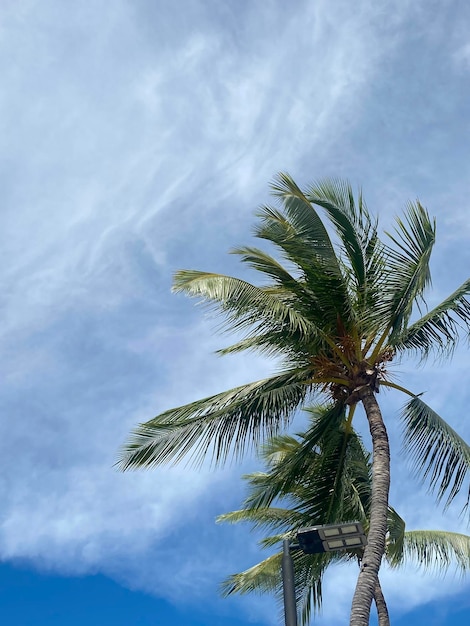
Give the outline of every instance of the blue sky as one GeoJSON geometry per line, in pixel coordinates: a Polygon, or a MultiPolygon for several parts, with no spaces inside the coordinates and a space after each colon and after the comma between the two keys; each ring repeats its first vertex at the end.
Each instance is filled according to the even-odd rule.
{"type": "MultiPolygon", "coordinates": [[[[255,208],[269,199],[268,183],[278,171],[288,171],[299,183],[339,175],[362,187],[369,206],[386,228],[406,204],[417,197],[437,219],[438,238],[433,261],[432,305],[469,277],[470,86],[470,8],[462,2],[333,0],[282,2],[275,0],[125,0],[106,1],[3,0],[0,9],[0,121],[1,245],[4,260],[0,270],[2,316],[0,347],[3,375],[0,430],[0,535],[1,619],[7,624],[71,624],[70,606],[79,623],[121,623],[156,624],[268,626],[278,623],[273,599],[253,597],[220,600],[216,587],[225,576],[255,563],[261,556],[249,528],[216,526],[215,516],[238,507],[244,495],[240,475],[257,467],[254,455],[222,469],[177,467],[121,475],[113,468],[119,447],[134,426],[167,408],[264,376],[273,364],[251,355],[220,359],[212,353],[230,340],[215,333],[217,323],[191,301],[170,293],[172,272],[181,267],[240,274],[236,259],[226,253],[232,246],[250,243],[255,208]]],[[[383,573],[383,585],[396,623],[467,624],[469,580],[424,574],[411,569],[383,573]]],[[[394,455],[391,500],[412,528],[468,529],[456,506],[444,513],[411,476],[400,450],[400,427],[396,416],[402,400],[390,394],[382,398],[394,455]]],[[[467,347],[463,341],[451,365],[403,363],[399,379],[425,397],[469,441],[467,347]]],[[[326,580],[324,611],[314,623],[329,626],[346,622],[355,578],[355,570],[336,570],[326,580]]]]}

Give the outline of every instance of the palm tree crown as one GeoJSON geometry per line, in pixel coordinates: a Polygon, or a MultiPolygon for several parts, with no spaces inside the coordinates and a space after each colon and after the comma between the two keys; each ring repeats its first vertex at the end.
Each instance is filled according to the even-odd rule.
{"type": "Polygon", "coordinates": [[[168,411],[139,426],[123,450],[120,461],[121,469],[152,466],[169,461],[178,461],[188,454],[201,461],[208,453],[217,462],[245,453],[246,449],[280,432],[290,421],[297,410],[321,394],[332,400],[339,415],[345,413],[345,429],[350,428],[357,403],[363,404],[369,424],[373,448],[372,489],[368,543],[353,604],[350,624],[366,626],[385,543],[389,484],[389,451],[387,433],[375,395],[382,385],[403,390],[411,397],[404,410],[405,442],[415,463],[441,498],[446,495],[449,504],[464,483],[470,463],[470,448],[421,398],[393,383],[387,374],[388,363],[410,351],[425,359],[429,354],[450,355],[458,340],[460,329],[467,333],[470,327],[470,278],[432,311],[425,311],[424,292],[430,284],[429,260],[435,239],[435,224],[419,201],[408,205],[403,219],[398,219],[393,233],[379,239],[377,220],[371,217],[360,193],[355,199],[349,184],[336,180],[317,183],[302,191],[288,175],[281,174],[271,187],[279,206],[264,206],[259,210],[255,236],[272,244],[279,253],[277,258],[258,248],[242,247],[234,250],[244,263],[258,271],[263,283],[258,286],[231,276],[189,270],[176,272],[173,289],[202,299],[220,311],[228,328],[244,336],[220,354],[253,349],[280,359],[281,371],[266,379],[250,383],[168,411]],[[327,217],[320,218],[319,207],[327,217]]]}

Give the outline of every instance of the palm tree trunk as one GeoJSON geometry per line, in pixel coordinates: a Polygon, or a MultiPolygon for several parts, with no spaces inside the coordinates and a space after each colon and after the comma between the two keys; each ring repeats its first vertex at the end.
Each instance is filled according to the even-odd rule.
{"type": "Polygon", "coordinates": [[[378,622],[379,626],[390,626],[389,614],[385,599],[382,591],[379,579],[377,579],[376,585],[374,593],[374,599],[376,606],[378,618],[378,622]]]}
{"type": "Polygon", "coordinates": [[[372,487],[368,544],[365,548],[351,609],[350,626],[368,626],[369,622],[371,605],[378,580],[378,574],[382,558],[384,553],[387,528],[387,516],[390,479],[390,453],[387,433],[377,401],[371,387],[365,386],[359,392],[359,396],[364,406],[369,425],[373,447],[372,480],[372,487]]]}

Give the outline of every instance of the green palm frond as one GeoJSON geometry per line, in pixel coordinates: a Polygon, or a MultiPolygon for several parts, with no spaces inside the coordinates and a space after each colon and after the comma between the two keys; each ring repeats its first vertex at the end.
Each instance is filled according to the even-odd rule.
{"type": "Polygon", "coordinates": [[[303,524],[304,516],[293,509],[289,509],[276,507],[263,507],[265,508],[254,509],[246,508],[221,515],[216,518],[217,523],[225,522],[233,524],[243,522],[251,522],[253,529],[269,528],[271,531],[293,527],[299,527],[303,524]]]}
{"type": "Polygon", "coordinates": [[[173,292],[184,292],[190,296],[199,297],[209,302],[213,302],[227,318],[228,326],[233,330],[256,327],[257,331],[270,330],[274,329],[286,333],[297,332],[304,336],[316,332],[311,323],[294,308],[285,303],[282,299],[274,296],[266,290],[239,279],[219,274],[190,270],[181,270],[174,275],[173,292]]]}
{"type": "Polygon", "coordinates": [[[302,286],[297,277],[292,276],[275,258],[258,248],[246,246],[241,246],[231,249],[231,253],[240,256],[242,262],[247,264],[254,269],[264,274],[281,286],[293,291],[293,293],[302,295],[302,286]]]}
{"type": "Polygon", "coordinates": [[[261,539],[258,543],[263,549],[268,548],[278,547],[283,544],[283,540],[286,538],[293,539],[293,534],[291,530],[288,532],[279,532],[276,534],[271,534],[268,536],[261,539]]]}
{"type": "MultiPolygon", "coordinates": [[[[307,319],[316,329],[320,329],[323,335],[325,328],[325,315],[333,313],[333,320],[336,320],[337,314],[341,312],[344,307],[344,296],[342,280],[335,287],[341,286],[340,290],[319,288],[326,282],[332,288],[330,266],[318,265],[310,259],[309,267],[293,266],[291,275],[278,261],[263,251],[253,247],[239,247],[230,251],[240,256],[242,261],[266,276],[273,282],[268,283],[262,288],[266,293],[280,300],[290,307],[295,306],[296,310],[307,319]],[[314,291],[308,283],[313,280],[313,276],[318,284],[314,291]]],[[[305,341],[306,337],[300,337],[305,341]]]]}
{"type": "Polygon", "coordinates": [[[268,238],[273,243],[280,248],[283,255],[295,267],[298,284],[296,288],[287,290],[283,287],[282,295],[291,301],[295,300],[301,311],[307,309],[310,313],[309,318],[320,328],[329,333],[334,329],[337,316],[344,320],[352,319],[353,314],[347,288],[347,284],[340,270],[336,271],[335,266],[340,265],[338,261],[333,265],[321,257],[322,249],[318,255],[313,247],[314,243],[306,241],[300,234],[291,234],[292,226],[284,217],[284,222],[277,221],[273,222],[271,216],[274,210],[270,209],[269,214],[271,221],[266,217],[255,234],[260,238],[268,238]]]}
{"type": "Polygon", "coordinates": [[[350,183],[339,179],[332,179],[313,183],[306,194],[309,201],[325,210],[339,237],[346,262],[346,271],[349,289],[353,291],[355,317],[358,328],[358,335],[368,338],[386,329],[389,317],[384,314],[383,287],[386,281],[384,247],[377,235],[378,220],[371,217],[364,202],[361,191],[355,201],[350,183]]]}
{"type": "Polygon", "coordinates": [[[260,448],[258,452],[259,457],[269,470],[271,470],[286,459],[299,451],[299,436],[290,435],[285,433],[269,438],[260,448]]]}
{"type": "Polygon", "coordinates": [[[388,269],[387,283],[384,287],[387,291],[388,296],[384,302],[385,306],[390,307],[390,312],[392,324],[392,337],[400,334],[410,318],[414,304],[418,304],[423,295],[424,291],[431,281],[429,266],[430,257],[435,239],[435,222],[431,220],[426,210],[420,203],[409,204],[406,214],[405,221],[397,218],[397,226],[394,235],[388,235],[397,248],[386,247],[388,269]]]}
{"type": "Polygon", "coordinates": [[[367,534],[368,533],[371,496],[371,483],[372,479],[371,470],[370,455],[364,454],[361,440],[356,436],[353,445],[351,449],[355,450],[355,457],[348,460],[349,489],[344,491],[344,499],[343,508],[344,512],[349,511],[349,517],[361,522],[367,534]]]}
{"type": "Polygon", "coordinates": [[[250,484],[250,491],[249,495],[243,504],[246,509],[255,510],[269,507],[275,499],[280,497],[285,491],[285,481],[290,480],[290,476],[283,476],[283,468],[277,468],[275,475],[268,473],[255,473],[248,476],[250,484]]]}
{"type": "Polygon", "coordinates": [[[343,407],[331,406],[323,409],[317,408],[311,411],[311,427],[296,438],[280,434],[272,438],[262,447],[261,456],[268,468],[269,472],[257,472],[246,476],[250,486],[249,493],[244,502],[244,510],[251,511],[250,519],[256,519],[256,510],[261,512],[273,506],[274,501],[280,500],[301,517],[292,516],[290,527],[296,528],[314,523],[334,523],[337,519],[346,520],[360,519],[366,526],[370,499],[370,468],[369,457],[356,433],[346,426],[343,407]]]}
{"type": "MultiPolygon", "coordinates": [[[[447,493],[446,507],[451,503],[458,493],[466,480],[470,469],[470,446],[434,411],[418,397],[415,397],[403,407],[402,415],[404,422],[404,449],[410,456],[415,470],[423,479],[429,481],[431,491],[436,491],[439,502],[447,493]]],[[[467,505],[470,499],[470,486],[467,491],[467,505]]]]}
{"type": "Polygon", "coordinates": [[[345,181],[338,179],[332,179],[319,182],[310,186],[306,195],[310,202],[325,209],[339,236],[352,271],[351,276],[356,285],[357,292],[364,294],[368,286],[368,264],[374,245],[377,241],[377,221],[373,222],[362,200],[362,195],[359,195],[358,203],[356,204],[351,186],[345,181]]]}
{"type": "Polygon", "coordinates": [[[329,453],[337,458],[341,453],[341,449],[347,445],[347,434],[343,426],[346,413],[344,405],[338,402],[332,405],[323,407],[313,407],[308,410],[311,425],[307,431],[301,434],[301,440],[297,439],[295,441],[284,438],[270,439],[262,451],[262,458],[266,459],[266,454],[272,454],[276,451],[282,450],[281,445],[285,446],[283,457],[272,468],[270,474],[273,479],[281,489],[278,495],[282,493],[289,493],[303,476],[307,481],[309,476],[313,473],[312,464],[320,461],[318,453],[328,447],[329,453]]]}
{"type": "Polygon", "coordinates": [[[370,502],[370,472],[369,455],[365,450],[359,436],[345,419],[346,415],[345,409],[340,403],[329,407],[315,407],[308,410],[312,420],[312,425],[302,436],[298,453],[291,455],[290,459],[285,459],[284,463],[291,472],[290,482],[285,482],[285,493],[295,487],[295,477],[305,476],[305,491],[300,494],[303,500],[303,510],[310,520],[321,520],[321,524],[334,523],[339,520],[360,520],[367,526],[367,512],[370,502]],[[311,455],[313,451],[317,452],[315,456],[311,455]]]}
{"type": "Polygon", "coordinates": [[[280,355],[284,356],[285,350],[291,352],[292,341],[282,333],[275,333],[270,332],[262,334],[257,334],[253,336],[246,337],[239,341],[224,348],[218,349],[215,353],[221,356],[238,353],[251,350],[259,354],[275,357],[280,355]]]}
{"type": "Polygon", "coordinates": [[[263,593],[277,591],[279,584],[279,573],[281,565],[282,554],[280,553],[271,556],[252,567],[240,573],[234,574],[228,577],[221,585],[221,592],[224,597],[234,593],[238,593],[242,594],[254,592],[263,593]]]}
{"type": "MultiPolygon", "coordinates": [[[[269,473],[252,475],[250,482],[251,487],[249,496],[243,504],[248,508],[258,508],[270,506],[273,501],[284,494],[291,494],[302,485],[309,481],[309,476],[314,472],[319,475],[316,463],[328,464],[329,470],[327,475],[325,466],[323,480],[315,485],[315,493],[311,492],[311,508],[317,507],[317,515],[331,500],[329,491],[341,471],[347,437],[340,426],[344,421],[345,411],[343,406],[337,404],[312,413],[312,427],[302,435],[302,443],[297,439],[283,435],[272,438],[262,447],[261,455],[270,468],[269,473]],[[316,453],[320,450],[320,445],[323,449],[328,447],[328,453],[321,457],[316,453]]],[[[341,485],[339,481],[337,488],[341,485]]]]}
{"type": "Polygon", "coordinates": [[[338,314],[343,321],[354,319],[354,309],[351,302],[343,267],[322,221],[315,209],[289,175],[281,173],[272,185],[273,194],[282,201],[282,211],[264,206],[258,213],[261,223],[255,230],[255,235],[276,245],[288,261],[298,267],[301,279],[309,290],[310,300],[315,300],[319,309],[323,314],[323,323],[330,319],[335,320],[338,314]]]}
{"type": "MultiPolygon", "coordinates": [[[[297,239],[301,239],[304,247],[303,251],[299,249],[300,255],[299,259],[304,260],[309,265],[315,260],[325,267],[329,267],[332,274],[342,279],[341,271],[335,250],[327,231],[320,217],[304,194],[288,174],[280,173],[271,185],[272,193],[281,199],[283,207],[297,239]],[[307,243],[308,248],[304,249],[307,243]]],[[[256,234],[261,237],[261,233],[257,229],[256,234]]],[[[302,261],[299,266],[304,267],[302,261]]],[[[276,242],[279,246],[281,242],[276,242]]]]}
{"type": "Polygon", "coordinates": [[[309,337],[298,332],[285,332],[281,326],[264,333],[255,331],[234,344],[216,351],[217,354],[222,355],[237,353],[248,350],[255,351],[259,354],[263,354],[282,359],[284,363],[295,363],[300,366],[309,362],[309,350],[313,350],[324,351],[328,345],[323,332],[313,330],[309,337]]]}
{"type": "Polygon", "coordinates": [[[356,494],[351,489],[351,482],[353,478],[351,470],[351,458],[355,458],[359,448],[355,444],[357,435],[344,429],[338,431],[335,435],[331,434],[327,441],[323,442],[321,452],[317,457],[312,465],[312,471],[315,477],[315,481],[311,480],[308,488],[309,494],[305,496],[304,508],[309,518],[323,524],[335,523],[339,518],[346,521],[356,519],[359,511],[352,510],[352,504],[357,502],[356,494]]]}
{"type": "MultiPolygon", "coordinates": [[[[303,201],[294,200],[302,209],[303,216],[310,214],[316,217],[314,226],[309,230],[298,218],[293,220],[280,209],[265,205],[258,210],[257,215],[260,219],[259,224],[254,228],[254,233],[257,238],[268,241],[276,246],[283,258],[287,260],[290,265],[298,269],[304,278],[308,277],[312,280],[317,279],[321,273],[326,274],[338,281],[342,279],[341,268],[328,235],[312,206],[306,202],[305,207],[303,201]],[[314,232],[318,225],[319,232],[314,232]]],[[[292,202],[282,207],[287,211],[292,202]]]]}
{"type": "Polygon", "coordinates": [[[455,291],[447,298],[432,310],[410,326],[398,340],[395,347],[399,350],[413,350],[422,355],[423,359],[427,357],[431,350],[437,350],[438,354],[447,355],[451,354],[459,339],[459,331],[462,326],[469,334],[470,330],[470,302],[468,298],[470,294],[470,279],[468,279],[455,291]]]}
{"type": "Polygon", "coordinates": [[[410,563],[428,569],[433,569],[443,573],[453,565],[462,575],[470,570],[470,537],[462,534],[437,530],[417,530],[405,532],[403,546],[403,564],[410,563]]]}
{"type": "Polygon", "coordinates": [[[168,462],[178,462],[184,457],[192,453],[196,461],[200,461],[211,451],[214,463],[223,462],[231,452],[236,456],[243,454],[247,445],[258,445],[262,440],[275,434],[288,423],[296,409],[302,404],[310,390],[308,369],[299,369],[285,372],[273,377],[238,387],[180,407],[166,411],[138,427],[123,449],[119,463],[122,470],[153,466],[168,462]]]}

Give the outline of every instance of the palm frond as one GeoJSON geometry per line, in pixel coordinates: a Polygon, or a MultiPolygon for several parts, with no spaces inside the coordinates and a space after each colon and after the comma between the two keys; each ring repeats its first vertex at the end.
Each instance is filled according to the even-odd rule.
{"type": "Polygon", "coordinates": [[[220,349],[215,352],[221,356],[243,352],[249,350],[268,356],[274,356],[285,355],[285,350],[290,348],[292,344],[290,337],[286,337],[283,333],[276,333],[268,332],[263,334],[259,333],[246,337],[235,343],[220,349]]]}
{"type": "Polygon", "coordinates": [[[279,262],[270,255],[258,248],[246,246],[232,248],[231,253],[240,256],[242,262],[247,264],[254,269],[264,274],[277,283],[288,288],[290,290],[301,292],[301,285],[296,278],[289,273],[279,262]]]}
{"type": "Polygon", "coordinates": [[[437,530],[418,530],[405,532],[402,563],[412,563],[426,569],[433,569],[443,573],[453,565],[462,575],[470,570],[470,536],[462,534],[437,530]]]}
{"type": "Polygon", "coordinates": [[[412,312],[413,305],[421,299],[425,289],[432,282],[429,267],[429,261],[435,239],[435,221],[431,220],[426,210],[420,203],[409,203],[404,221],[398,218],[394,235],[387,233],[396,248],[387,247],[386,251],[388,266],[388,272],[386,288],[389,296],[384,299],[384,306],[390,309],[392,336],[399,335],[408,322],[412,312]]]}
{"type": "Polygon", "coordinates": [[[283,288],[283,293],[290,301],[295,300],[301,310],[310,312],[309,319],[314,320],[317,326],[330,331],[334,329],[334,322],[338,316],[345,321],[352,318],[352,310],[347,287],[347,283],[340,269],[336,271],[335,266],[341,267],[338,261],[334,266],[322,257],[322,250],[318,253],[314,247],[314,243],[308,241],[300,234],[296,233],[292,226],[282,214],[269,208],[263,208],[265,216],[261,221],[261,225],[255,232],[256,236],[267,239],[281,249],[282,254],[290,263],[296,266],[296,274],[298,285],[296,290],[283,288]],[[279,215],[275,220],[273,215],[279,215]]]}
{"type": "Polygon", "coordinates": [[[279,324],[279,326],[265,332],[260,332],[255,328],[253,332],[248,333],[245,337],[233,344],[221,349],[217,350],[215,354],[222,355],[231,354],[249,350],[268,356],[279,358],[285,363],[294,363],[298,365],[303,365],[310,362],[309,355],[311,350],[321,352],[328,349],[328,343],[322,330],[316,328],[312,325],[308,336],[297,331],[287,332],[279,324]]]}
{"type": "Polygon", "coordinates": [[[248,445],[258,445],[263,439],[274,435],[292,419],[293,413],[302,404],[310,390],[308,383],[310,372],[308,368],[286,371],[273,377],[238,387],[180,407],[166,411],[138,427],[123,448],[119,462],[121,470],[134,469],[140,467],[151,467],[167,462],[178,462],[184,457],[192,453],[194,461],[201,462],[210,452],[214,463],[223,463],[231,452],[237,457],[243,454],[248,445]]]}
{"type": "MultiPolygon", "coordinates": [[[[338,403],[329,407],[313,407],[307,410],[311,413],[312,425],[302,436],[302,444],[299,448],[299,452],[290,458],[292,476],[303,476],[304,491],[299,494],[303,501],[302,509],[309,519],[321,524],[350,520],[360,520],[367,526],[368,511],[370,503],[370,456],[365,450],[359,436],[345,420],[345,407],[338,403]],[[311,455],[316,449],[317,455],[311,455]]],[[[286,481],[285,489],[294,488],[294,483],[286,481]]]]}
{"type": "MultiPolygon", "coordinates": [[[[274,468],[275,473],[257,473],[249,475],[250,488],[250,492],[243,504],[246,509],[259,510],[271,506],[276,499],[281,497],[286,493],[285,484],[285,480],[290,482],[291,478],[290,476],[283,477],[283,472],[281,467],[278,471],[274,468]]],[[[288,493],[292,496],[292,490],[288,493]]]]}
{"type": "Polygon", "coordinates": [[[261,219],[260,224],[255,230],[256,236],[274,243],[281,251],[284,257],[296,266],[308,289],[310,298],[322,312],[324,322],[330,319],[335,320],[338,315],[345,321],[354,318],[354,313],[347,286],[347,282],[343,267],[321,219],[315,209],[292,179],[286,174],[280,174],[272,185],[273,194],[281,199],[284,213],[271,207],[262,207],[258,214],[261,219]]]}
{"type": "MultiPolygon", "coordinates": [[[[302,239],[304,245],[308,244],[311,250],[306,250],[302,253],[303,258],[307,252],[316,256],[325,266],[329,266],[332,273],[342,276],[334,248],[327,231],[320,217],[304,194],[289,175],[285,173],[280,173],[270,186],[273,194],[281,199],[286,213],[297,237],[302,239]]],[[[310,257],[307,263],[312,263],[310,257]]]]}
{"type": "Polygon", "coordinates": [[[427,357],[431,350],[437,350],[438,354],[449,355],[456,346],[459,338],[459,331],[462,326],[469,334],[470,331],[470,302],[468,298],[470,294],[470,279],[468,279],[461,286],[442,302],[408,328],[395,344],[395,348],[401,351],[406,350],[414,350],[422,355],[423,359],[427,357]]]}
{"type": "Polygon", "coordinates": [[[367,338],[386,328],[388,317],[383,315],[383,288],[386,281],[384,251],[384,247],[377,234],[378,220],[371,218],[360,191],[356,201],[349,182],[339,179],[332,179],[314,183],[305,194],[309,201],[325,210],[335,229],[341,242],[346,265],[346,271],[348,286],[354,297],[354,312],[359,335],[367,338]]]}
{"type": "MultiPolygon", "coordinates": [[[[302,437],[302,444],[296,439],[283,436],[272,438],[266,443],[261,452],[262,457],[266,460],[278,453],[280,458],[277,462],[270,464],[270,472],[262,475],[255,475],[250,481],[251,488],[249,497],[244,501],[244,506],[248,508],[258,508],[270,506],[273,501],[283,495],[291,493],[308,479],[313,472],[317,475],[321,475],[314,463],[324,463],[326,459],[319,459],[317,452],[320,446],[329,445],[330,453],[328,457],[330,465],[330,472],[327,478],[322,475],[322,489],[320,494],[320,483],[316,484],[317,491],[314,500],[324,506],[325,502],[322,498],[325,490],[328,491],[332,486],[325,481],[331,480],[331,471],[336,475],[335,463],[337,463],[343,443],[343,434],[340,429],[340,425],[344,420],[345,408],[338,403],[315,412],[312,426],[302,437]],[[341,442],[337,443],[340,436],[341,442]]],[[[329,496],[326,501],[330,501],[329,496]]]]}
{"type": "Polygon", "coordinates": [[[181,270],[174,275],[173,292],[184,292],[190,296],[199,297],[208,302],[213,302],[216,306],[226,317],[228,326],[232,330],[239,330],[256,326],[257,332],[276,329],[285,333],[297,332],[303,335],[307,335],[314,330],[311,323],[293,307],[287,305],[281,298],[277,298],[272,294],[243,280],[224,275],[192,270],[181,270]]]}
{"type": "Polygon", "coordinates": [[[287,504],[300,517],[292,516],[290,528],[295,528],[316,523],[324,524],[350,520],[360,520],[367,526],[368,511],[370,503],[370,470],[369,457],[356,433],[347,427],[344,420],[344,407],[339,405],[313,411],[312,426],[298,439],[283,435],[272,438],[262,448],[262,457],[269,468],[268,472],[247,475],[250,489],[244,504],[245,509],[262,511],[272,506],[275,500],[281,501],[285,508],[287,504]]]}
{"type": "Polygon", "coordinates": [[[225,597],[234,593],[244,594],[253,592],[264,593],[278,590],[280,581],[280,571],[282,554],[280,553],[271,556],[252,567],[240,573],[234,574],[228,577],[221,585],[221,594],[225,597]]]}
{"type": "Polygon", "coordinates": [[[216,523],[229,523],[233,524],[243,522],[251,522],[253,529],[269,528],[271,531],[293,527],[299,527],[303,524],[304,516],[294,510],[276,507],[263,507],[265,508],[251,509],[247,508],[220,515],[216,519],[216,523]]]}
{"type": "Polygon", "coordinates": [[[303,276],[317,277],[328,270],[330,276],[335,276],[337,280],[342,278],[341,269],[326,231],[311,205],[300,203],[301,208],[306,211],[315,214],[318,220],[320,232],[305,232],[305,227],[296,220],[292,221],[289,215],[284,214],[281,210],[265,205],[259,208],[257,215],[259,222],[254,229],[254,233],[257,238],[265,240],[275,245],[285,259],[303,276]]]}
{"type": "Polygon", "coordinates": [[[364,294],[368,286],[368,262],[373,249],[372,242],[377,243],[377,221],[373,222],[360,196],[357,207],[351,186],[348,182],[337,179],[331,179],[318,182],[310,186],[306,195],[310,202],[325,209],[335,228],[341,240],[346,256],[353,271],[351,277],[356,285],[356,290],[364,294]]]}
{"type": "MultiPolygon", "coordinates": [[[[308,266],[300,267],[292,267],[296,275],[292,274],[275,259],[265,252],[253,247],[241,247],[232,249],[232,253],[240,255],[242,261],[270,278],[274,282],[264,285],[263,291],[272,295],[297,311],[310,321],[313,326],[324,330],[326,313],[333,311],[333,319],[336,320],[337,315],[342,313],[344,305],[344,285],[335,278],[336,287],[341,287],[336,295],[332,289],[325,290],[321,286],[325,280],[331,288],[331,273],[329,267],[318,266],[311,257],[308,266]],[[315,278],[316,284],[315,290],[307,283],[315,278]]],[[[308,241],[301,244],[303,254],[307,253],[314,257],[316,252],[308,249],[308,241]]]]}
{"type": "MultiPolygon", "coordinates": [[[[429,482],[431,491],[437,491],[438,502],[447,494],[446,507],[450,504],[463,486],[470,468],[470,446],[434,411],[418,397],[414,397],[403,407],[402,416],[404,423],[404,449],[410,455],[414,467],[418,475],[429,482]]],[[[467,505],[470,499],[470,486],[467,491],[467,505]]]]}
{"type": "Polygon", "coordinates": [[[335,523],[338,519],[351,520],[357,518],[357,511],[351,511],[351,503],[358,500],[352,498],[350,464],[351,449],[354,445],[356,434],[345,429],[340,429],[335,434],[331,433],[327,441],[323,442],[321,452],[313,464],[312,472],[315,476],[315,481],[312,480],[309,486],[310,495],[307,495],[304,504],[304,509],[309,518],[323,524],[335,523]]]}

